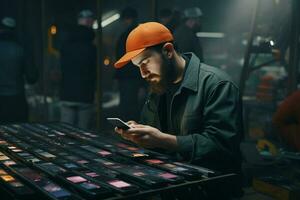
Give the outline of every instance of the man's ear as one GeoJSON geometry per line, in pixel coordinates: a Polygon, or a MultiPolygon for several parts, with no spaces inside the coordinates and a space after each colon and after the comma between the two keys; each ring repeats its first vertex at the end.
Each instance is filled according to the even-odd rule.
{"type": "Polygon", "coordinates": [[[162,48],[163,55],[164,55],[168,58],[169,58],[173,57],[174,51],[174,45],[172,43],[168,42],[164,44],[162,48]]]}

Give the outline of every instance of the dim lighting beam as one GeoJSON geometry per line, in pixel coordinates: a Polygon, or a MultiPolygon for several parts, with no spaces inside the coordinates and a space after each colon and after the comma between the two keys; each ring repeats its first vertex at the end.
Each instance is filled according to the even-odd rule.
{"type": "MultiPolygon", "coordinates": [[[[106,27],[107,26],[120,18],[120,14],[119,13],[115,13],[117,14],[114,14],[104,20],[102,20],[101,24],[102,28],[106,27]]],[[[93,29],[98,29],[98,22],[99,21],[95,20],[93,25],[93,29]]]]}
{"type": "Polygon", "coordinates": [[[102,28],[103,28],[108,25],[112,23],[120,18],[120,14],[118,13],[117,13],[113,15],[104,20],[102,20],[101,24],[102,28]]]}
{"type": "Polygon", "coordinates": [[[196,35],[197,37],[212,38],[224,38],[225,36],[225,34],[220,32],[197,32],[196,35]]]}

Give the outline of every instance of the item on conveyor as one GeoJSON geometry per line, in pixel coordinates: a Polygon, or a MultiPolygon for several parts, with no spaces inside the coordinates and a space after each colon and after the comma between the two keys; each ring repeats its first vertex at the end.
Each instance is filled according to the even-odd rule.
{"type": "Polygon", "coordinates": [[[158,159],[144,159],[139,161],[143,162],[142,163],[164,170],[183,176],[189,180],[192,180],[201,179],[201,178],[203,174],[198,171],[194,169],[178,165],[173,162],[169,162],[158,159]]]}
{"type": "Polygon", "coordinates": [[[11,165],[10,168],[17,174],[30,184],[30,185],[34,187],[52,199],[66,200],[81,199],[81,198],[71,192],[63,187],[63,186],[59,185],[51,180],[44,174],[40,172],[38,172],[28,167],[20,165],[11,165]]]}
{"type": "MultiPolygon", "coordinates": [[[[0,166],[0,184],[5,187],[5,188],[10,194],[12,196],[19,199],[35,199],[33,198],[37,196],[37,193],[18,178],[11,172],[6,169],[2,166],[0,166]]],[[[1,161],[8,160],[10,159],[4,154],[0,152],[0,157],[1,161]]]]}
{"type": "MultiPolygon", "coordinates": [[[[22,164],[18,163],[17,163],[13,160],[7,155],[4,155],[8,158],[2,160],[0,165],[7,169],[13,173],[20,179],[25,183],[36,189],[42,194],[46,195],[48,198],[56,200],[66,200],[70,199],[74,200],[81,199],[80,197],[75,194],[73,194],[69,191],[63,187],[54,182],[50,179],[43,173],[35,170],[22,164]]],[[[10,177],[6,177],[8,182],[10,181],[14,181],[14,179],[11,175],[10,177]]]]}
{"type": "Polygon", "coordinates": [[[165,185],[179,183],[183,181],[183,177],[157,169],[142,165],[136,164],[133,162],[116,156],[113,160],[104,159],[100,158],[94,160],[98,162],[102,165],[110,169],[115,170],[120,173],[120,177],[127,179],[132,179],[144,185],[154,188],[160,187],[165,185]]]}
{"type": "Polygon", "coordinates": [[[77,128],[67,124],[54,123],[44,124],[13,124],[0,126],[0,166],[3,170],[0,169],[0,191],[6,190],[10,193],[15,193],[12,199],[46,199],[55,199],[59,200],[78,199],[99,199],[108,198],[125,199],[131,195],[135,196],[143,195],[156,190],[163,191],[169,187],[175,188],[184,186],[191,181],[205,181],[210,177],[218,175],[215,171],[200,167],[174,161],[173,157],[142,148],[121,139],[77,128]],[[13,188],[9,188],[11,184],[15,184],[22,193],[22,185],[32,190],[34,197],[24,194],[17,195],[18,192],[13,192],[13,188]]]}
{"type": "Polygon", "coordinates": [[[123,180],[117,178],[104,175],[91,170],[85,169],[81,170],[79,170],[80,173],[92,178],[107,185],[117,191],[124,194],[130,193],[134,193],[138,192],[139,188],[139,187],[123,180]]]}
{"type": "Polygon", "coordinates": [[[112,192],[109,188],[105,187],[102,185],[91,180],[89,180],[74,172],[69,171],[57,175],[58,178],[66,183],[71,187],[75,189],[82,195],[86,198],[90,199],[101,198],[112,196],[112,192]]]}

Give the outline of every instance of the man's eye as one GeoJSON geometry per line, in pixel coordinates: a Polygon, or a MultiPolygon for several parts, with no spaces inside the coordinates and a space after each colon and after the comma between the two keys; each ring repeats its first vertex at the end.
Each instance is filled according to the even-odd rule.
{"type": "Polygon", "coordinates": [[[145,64],[148,64],[149,62],[149,58],[148,58],[144,59],[145,60],[141,63],[145,64]]]}

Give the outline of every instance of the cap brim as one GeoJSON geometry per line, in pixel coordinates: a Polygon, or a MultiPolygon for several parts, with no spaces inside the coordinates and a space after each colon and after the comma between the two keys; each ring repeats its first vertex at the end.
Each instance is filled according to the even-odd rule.
{"type": "Polygon", "coordinates": [[[114,66],[116,68],[120,68],[127,64],[127,63],[131,61],[131,59],[132,59],[146,49],[147,48],[144,48],[140,49],[128,52],[115,63],[114,66]]]}

